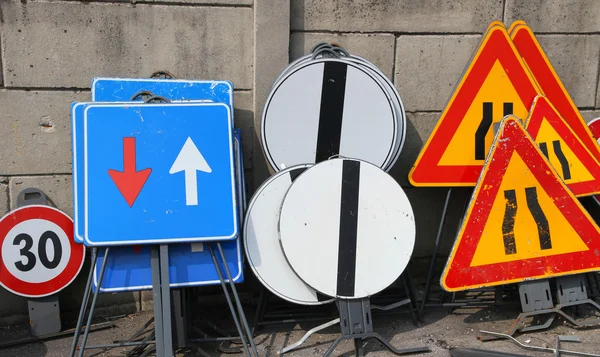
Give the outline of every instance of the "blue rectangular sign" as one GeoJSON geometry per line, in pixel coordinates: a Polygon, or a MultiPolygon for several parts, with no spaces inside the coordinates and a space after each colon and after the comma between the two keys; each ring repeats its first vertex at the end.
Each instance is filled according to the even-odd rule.
{"type": "Polygon", "coordinates": [[[183,242],[235,239],[238,230],[233,163],[231,112],[229,106],[221,103],[115,104],[88,104],[84,110],[84,157],[77,164],[84,163],[84,244],[92,246],[172,243],[183,242]]]}
{"type": "Polygon", "coordinates": [[[116,78],[106,78],[98,77],[93,79],[91,87],[91,99],[95,102],[124,102],[131,101],[133,96],[142,91],[147,91],[170,100],[204,100],[227,104],[233,111],[233,86],[231,82],[227,81],[199,81],[168,79],[138,79],[116,78]]]}
{"type": "MultiPolygon", "coordinates": [[[[152,289],[152,275],[150,255],[150,247],[146,245],[141,246],[113,247],[110,251],[103,278],[101,292],[117,292],[147,290],[152,289]]],[[[219,284],[219,277],[214,266],[213,261],[207,246],[202,243],[169,244],[169,261],[170,283],[171,288],[208,285],[219,284]]],[[[236,186],[239,199],[238,202],[239,222],[241,222],[245,213],[246,194],[243,167],[243,155],[241,149],[241,133],[239,129],[235,129],[234,144],[236,164],[236,186]]],[[[244,280],[241,238],[235,240],[222,242],[225,257],[234,282],[238,283],[244,280]]],[[[97,289],[100,270],[104,257],[104,250],[100,249],[98,260],[94,272],[93,288],[97,289]]],[[[218,261],[222,264],[219,253],[215,251],[218,261]]]]}

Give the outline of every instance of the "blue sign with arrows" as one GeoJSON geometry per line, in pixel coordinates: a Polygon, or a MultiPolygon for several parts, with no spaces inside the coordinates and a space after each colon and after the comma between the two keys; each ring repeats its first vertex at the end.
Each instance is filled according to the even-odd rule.
{"type": "MultiPolygon", "coordinates": [[[[152,289],[152,276],[150,250],[149,245],[138,245],[136,246],[120,246],[111,248],[106,266],[100,291],[104,293],[146,290],[152,289]]],[[[203,243],[169,244],[169,266],[170,284],[171,288],[210,285],[219,284],[220,281],[209,250],[203,243]]],[[[234,282],[238,283],[244,281],[241,240],[238,235],[237,240],[221,242],[227,264],[234,282]]],[[[236,167],[239,221],[240,223],[244,215],[246,198],[245,183],[243,171],[243,157],[241,149],[241,133],[239,129],[234,129],[234,147],[236,167]]],[[[105,255],[105,251],[101,249],[98,254],[98,258],[94,271],[93,287],[95,291],[98,287],[98,278],[105,255]]],[[[221,257],[216,250],[217,262],[222,265],[221,257]]]]}
{"type": "Polygon", "coordinates": [[[91,246],[174,243],[235,239],[238,232],[234,170],[231,110],[228,105],[221,103],[172,103],[164,104],[90,104],[85,107],[83,117],[83,145],[84,243],[91,246]]]}

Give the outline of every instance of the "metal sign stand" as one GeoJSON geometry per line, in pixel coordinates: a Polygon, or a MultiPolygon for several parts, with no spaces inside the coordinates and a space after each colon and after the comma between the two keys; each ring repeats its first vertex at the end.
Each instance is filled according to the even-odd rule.
{"type": "MultiPolygon", "coordinates": [[[[42,336],[59,332],[61,329],[60,311],[58,294],[54,294],[43,298],[27,299],[30,324],[30,329],[32,336],[42,336]]],[[[17,208],[29,205],[48,205],[48,200],[46,195],[40,190],[36,188],[26,188],[19,193],[17,197],[17,208]]]]}
{"type": "MultiPolygon", "coordinates": [[[[391,352],[398,355],[422,352],[430,352],[429,347],[422,347],[399,349],[393,346],[379,334],[373,331],[373,327],[371,315],[371,307],[369,298],[362,298],[358,299],[340,299],[337,301],[340,314],[340,318],[335,320],[340,321],[341,334],[333,343],[325,353],[324,357],[330,356],[340,342],[347,340],[354,340],[355,352],[356,356],[364,356],[363,344],[364,340],[371,339],[376,339],[382,344],[391,352]]],[[[331,324],[335,323],[332,320],[331,324]]]]}
{"type": "MultiPolygon", "coordinates": [[[[600,305],[588,298],[585,275],[579,274],[580,275],[566,276],[556,278],[556,282],[557,290],[556,295],[558,303],[555,306],[551,294],[550,283],[548,279],[519,283],[519,292],[521,299],[522,312],[505,334],[512,336],[517,332],[524,332],[542,330],[550,327],[556,316],[558,314],[574,325],[576,328],[593,326],[600,324],[600,319],[594,317],[578,320],[563,311],[564,308],[581,306],[588,304],[592,306],[595,310],[600,311],[600,305]],[[532,324],[527,326],[525,320],[530,317],[534,317],[532,324]],[[543,315],[549,316],[543,321],[534,319],[543,315]]],[[[494,340],[499,337],[491,335],[479,336],[480,340],[485,341],[494,340]]]]}
{"type": "MultiPolygon", "coordinates": [[[[162,244],[151,248],[151,257],[153,284],[155,339],[134,342],[128,341],[111,344],[92,346],[86,346],[89,330],[85,330],[79,350],[79,357],[83,357],[85,349],[103,349],[121,347],[137,346],[155,344],[157,357],[173,357],[173,345],[172,312],[168,265],[168,244],[162,244]]],[[[224,253],[220,242],[209,244],[209,248],[227,301],[247,356],[258,356],[252,333],[249,327],[232,277],[226,262],[224,253]],[[216,245],[224,269],[222,270],[212,245],[216,245]],[[233,293],[236,308],[233,304],[225,280],[227,280],[233,293]]],[[[97,260],[97,248],[92,249],[92,264],[85,291],[72,346],[69,356],[74,357],[82,327],[85,312],[92,290],[93,271],[97,260]]],[[[177,313],[175,317],[175,333],[178,347],[185,347],[190,342],[200,342],[221,341],[217,338],[187,341],[184,326],[188,323],[185,318],[178,319],[177,316],[181,317],[186,314],[177,313]]],[[[94,291],[86,326],[90,326],[100,289],[94,291]]],[[[102,286],[106,263],[110,247],[106,247],[105,252],[98,279],[98,287],[102,286]]],[[[174,311],[181,311],[176,306],[174,311]]]]}

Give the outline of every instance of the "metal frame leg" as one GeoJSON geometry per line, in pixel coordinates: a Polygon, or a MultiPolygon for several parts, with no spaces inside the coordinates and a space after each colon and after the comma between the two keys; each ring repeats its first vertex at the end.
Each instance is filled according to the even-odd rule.
{"type": "Polygon", "coordinates": [[[173,357],[172,329],[171,326],[172,322],[171,315],[171,303],[170,284],[169,269],[168,244],[160,244],[160,272],[161,282],[162,304],[163,335],[164,341],[163,348],[164,346],[164,357],[173,357]]]}
{"type": "Polygon", "coordinates": [[[159,246],[151,246],[151,262],[153,294],[155,335],[156,343],[155,347],[158,356],[164,352],[164,338],[162,308],[162,294],[160,284],[161,286],[159,246]]]}
{"type": "MultiPolygon", "coordinates": [[[[74,334],[73,340],[70,351],[68,356],[73,357],[75,353],[79,340],[83,324],[83,321],[89,300],[90,293],[92,288],[93,275],[95,268],[97,260],[97,248],[93,246],[91,256],[91,266],[85,288],[84,293],[83,299],[78,318],[74,334]]],[[[88,325],[85,329],[89,329],[88,325]]]]}
{"type": "Polygon", "coordinates": [[[208,244],[209,250],[214,264],[223,290],[235,324],[237,329],[245,351],[247,356],[251,356],[248,347],[247,343],[241,328],[240,323],[237,316],[235,307],[234,307],[230,297],[218,262],[212,246],[212,244],[208,244]]]}
{"type": "Polygon", "coordinates": [[[253,352],[258,357],[258,353],[255,345],[252,332],[249,326],[242,306],[239,297],[238,293],[227,263],[221,243],[217,241],[217,245],[225,270],[226,274],[234,296],[234,299],[238,309],[240,319],[244,328],[245,329],[253,352]]]}
{"type": "Polygon", "coordinates": [[[441,218],[436,237],[434,249],[428,272],[425,288],[422,299],[421,304],[419,308],[419,315],[423,316],[423,312],[428,299],[432,281],[437,258],[438,253],[441,243],[441,238],[447,215],[448,208],[452,191],[452,188],[449,188],[446,197],[441,218]]]}
{"type": "Polygon", "coordinates": [[[98,283],[98,287],[94,293],[89,313],[85,331],[83,337],[82,343],[80,348],[79,357],[83,357],[87,340],[89,333],[92,320],[93,314],[102,283],[107,261],[108,259],[110,247],[106,247],[105,250],[104,258],[103,262],[101,266],[98,283]]]}

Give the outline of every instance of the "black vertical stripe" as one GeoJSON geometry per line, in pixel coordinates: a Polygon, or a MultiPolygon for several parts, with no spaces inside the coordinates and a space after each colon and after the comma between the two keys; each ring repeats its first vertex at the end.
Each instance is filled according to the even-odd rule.
{"type": "Polygon", "coordinates": [[[324,68],[318,130],[315,162],[320,162],[329,159],[331,156],[339,154],[345,93],[347,70],[347,64],[333,61],[324,62],[324,68]]]}
{"type": "Polygon", "coordinates": [[[493,103],[489,102],[483,102],[483,114],[482,119],[479,126],[476,131],[475,136],[475,160],[485,160],[486,154],[485,139],[490,128],[492,124],[493,118],[493,103]]]}
{"type": "Polygon", "coordinates": [[[554,141],[553,142],[553,146],[554,152],[560,163],[563,173],[563,179],[566,180],[572,179],[571,178],[569,163],[561,148],[561,144],[560,141],[556,140],[554,141]]]}
{"type": "Polygon", "coordinates": [[[540,248],[543,250],[552,248],[549,226],[549,223],[539,203],[537,193],[536,187],[527,187],[525,189],[527,204],[529,209],[536,223],[538,230],[538,234],[540,242],[540,248]]]}
{"type": "Polygon", "coordinates": [[[547,146],[546,142],[540,142],[539,145],[540,149],[546,158],[549,159],[547,146]]]}
{"type": "Polygon", "coordinates": [[[290,174],[291,183],[292,182],[294,182],[298,176],[306,170],[306,168],[296,168],[298,169],[291,170],[289,174],[290,174]]]}
{"type": "Polygon", "coordinates": [[[516,193],[514,189],[509,190],[505,190],[504,194],[506,201],[505,212],[502,226],[502,230],[505,252],[506,255],[515,254],[517,250],[516,251],[515,232],[514,233],[515,225],[515,221],[517,210],[517,206],[516,193]]]}
{"type": "Polygon", "coordinates": [[[512,115],[513,113],[513,103],[511,102],[505,102],[503,105],[503,117],[507,116],[508,115],[512,115]]]}
{"type": "Polygon", "coordinates": [[[354,296],[355,288],[356,257],[357,239],[358,208],[360,169],[360,162],[355,160],[344,160],[342,171],[341,199],[340,218],[337,282],[337,295],[350,297],[354,296]]]}

